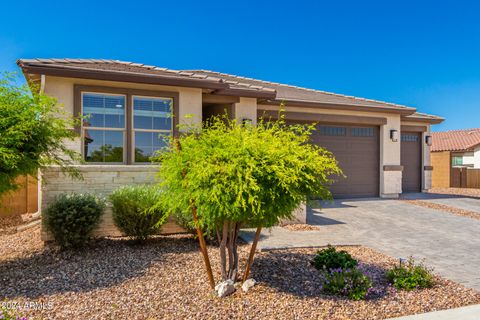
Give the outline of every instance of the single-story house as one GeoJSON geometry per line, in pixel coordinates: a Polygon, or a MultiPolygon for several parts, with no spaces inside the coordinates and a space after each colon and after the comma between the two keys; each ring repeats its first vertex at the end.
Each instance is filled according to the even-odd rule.
{"type": "Polygon", "coordinates": [[[458,170],[452,170],[463,168],[480,169],[480,128],[471,129],[454,130],[443,132],[432,132],[432,141],[431,152],[432,164],[436,169],[433,175],[432,182],[433,187],[452,187],[453,180],[452,173],[460,171],[458,170]]]}
{"type": "Polygon", "coordinates": [[[38,83],[40,90],[56,98],[68,113],[91,115],[78,131],[81,136],[70,147],[83,154],[86,164],[78,166],[85,176],[85,181],[71,181],[54,168],[43,173],[49,181],[42,188],[42,207],[46,207],[60,193],[72,191],[92,191],[106,194],[121,185],[150,181],[156,168],[148,165],[149,156],[163,144],[158,135],[168,135],[174,132],[178,123],[189,121],[198,122],[212,115],[227,112],[234,118],[255,123],[260,116],[276,117],[281,103],[285,105],[286,119],[291,122],[301,123],[316,122],[318,129],[311,140],[333,152],[347,177],[340,179],[331,187],[334,197],[375,197],[396,198],[403,192],[419,192],[430,188],[432,171],[430,160],[430,126],[444,121],[440,117],[416,112],[415,108],[386,102],[349,96],[206,70],[173,70],[149,65],[112,60],[76,59],[21,59],[17,62],[29,83],[38,83]]]}

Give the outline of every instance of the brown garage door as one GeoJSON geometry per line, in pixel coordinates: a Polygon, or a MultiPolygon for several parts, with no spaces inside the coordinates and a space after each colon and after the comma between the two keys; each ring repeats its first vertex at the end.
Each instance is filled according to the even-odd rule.
{"type": "Polygon", "coordinates": [[[421,162],[422,164],[421,155],[421,133],[415,132],[402,132],[401,137],[401,165],[403,166],[402,181],[402,192],[421,192],[421,162]]]}
{"type": "Polygon", "coordinates": [[[331,190],[335,198],[364,197],[379,196],[379,128],[366,126],[322,125],[317,125],[317,129],[312,135],[313,142],[333,153],[347,178],[340,178],[332,185],[331,190]]]}

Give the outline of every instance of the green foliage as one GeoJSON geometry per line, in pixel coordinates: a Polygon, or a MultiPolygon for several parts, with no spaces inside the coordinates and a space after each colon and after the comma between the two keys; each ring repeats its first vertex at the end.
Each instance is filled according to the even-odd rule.
{"type": "Polygon", "coordinates": [[[332,177],[341,173],[336,161],[331,153],[315,145],[308,143],[313,126],[287,126],[283,120],[274,122],[260,121],[257,126],[238,123],[225,117],[215,117],[204,127],[187,127],[177,140],[172,139],[166,151],[159,155],[156,160],[162,163],[158,175],[165,193],[165,203],[171,212],[190,212],[193,204],[198,208],[198,216],[202,227],[214,230],[226,221],[254,226],[261,225],[267,227],[277,224],[280,219],[291,217],[292,211],[311,196],[327,199],[332,198],[328,186],[333,182],[332,177]]]}
{"type": "Polygon", "coordinates": [[[102,214],[104,212],[105,204],[104,200],[97,197],[91,194],[79,194],[74,193],[70,194],[61,194],[47,209],[44,216],[44,223],[46,227],[53,235],[55,241],[63,248],[74,248],[83,246],[88,240],[92,232],[99,222],[102,214]]]}
{"type": "Polygon", "coordinates": [[[16,310],[5,307],[1,306],[3,307],[0,307],[0,319],[3,320],[27,320],[27,318],[25,317],[18,316],[16,310]]]}
{"type": "Polygon", "coordinates": [[[343,250],[338,252],[333,246],[328,246],[328,248],[318,251],[313,260],[312,264],[316,269],[329,271],[329,270],[338,268],[347,269],[357,267],[358,263],[349,253],[343,250]]]}
{"type": "Polygon", "coordinates": [[[391,269],[387,273],[387,278],[390,283],[397,289],[412,290],[422,288],[428,288],[432,287],[435,283],[434,278],[432,274],[432,270],[427,268],[421,263],[416,263],[414,259],[411,256],[404,264],[400,260],[400,264],[391,269]]]}
{"type": "Polygon", "coordinates": [[[162,191],[156,186],[141,185],[137,186],[124,186],[114,191],[109,197],[113,207],[113,217],[115,225],[126,235],[132,237],[138,241],[143,241],[157,232],[166,220],[167,216],[166,211],[159,206],[153,206],[162,201],[162,191]]]}
{"type": "Polygon", "coordinates": [[[65,114],[56,104],[56,100],[46,95],[35,92],[31,93],[28,86],[16,86],[12,75],[6,74],[0,81],[0,194],[16,189],[15,179],[19,176],[24,175],[36,176],[37,170],[50,165],[59,165],[65,171],[76,177],[80,177],[79,173],[68,166],[79,159],[80,155],[64,146],[64,140],[73,140],[77,135],[71,128],[75,127],[76,122],[65,114]]]}
{"type": "Polygon", "coordinates": [[[355,266],[354,268],[344,269],[341,268],[333,269],[325,273],[325,282],[323,288],[324,291],[329,294],[346,296],[353,300],[361,300],[366,298],[370,288],[372,288],[372,284],[371,280],[358,269],[355,266]]]}

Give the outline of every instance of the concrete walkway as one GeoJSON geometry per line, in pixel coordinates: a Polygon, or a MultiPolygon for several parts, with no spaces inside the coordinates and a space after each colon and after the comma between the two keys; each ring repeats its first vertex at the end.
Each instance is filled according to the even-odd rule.
{"type": "Polygon", "coordinates": [[[421,314],[415,315],[396,318],[391,318],[391,320],[476,320],[480,319],[480,305],[473,305],[471,306],[463,307],[459,308],[440,311],[432,312],[421,314]]]}
{"type": "MultiPolygon", "coordinates": [[[[428,265],[434,267],[435,271],[444,277],[480,291],[480,274],[478,267],[480,263],[480,221],[410,204],[399,200],[365,199],[358,200],[338,200],[331,204],[327,204],[322,208],[309,208],[307,223],[321,227],[319,231],[292,232],[280,227],[276,227],[262,231],[259,246],[260,250],[276,248],[320,246],[324,246],[328,244],[339,245],[349,245],[356,244],[368,246],[393,257],[400,257],[405,258],[411,255],[418,259],[425,259],[428,265]]],[[[243,239],[249,241],[253,240],[254,230],[245,230],[241,235],[243,239]]]]}

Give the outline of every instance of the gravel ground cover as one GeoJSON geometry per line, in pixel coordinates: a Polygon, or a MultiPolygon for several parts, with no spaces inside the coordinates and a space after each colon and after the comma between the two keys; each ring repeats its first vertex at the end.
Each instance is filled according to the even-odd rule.
{"type": "Polygon", "coordinates": [[[460,195],[474,197],[480,197],[480,189],[468,188],[433,188],[429,190],[429,193],[446,194],[456,195],[460,195]]]}
{"type": "Polygon", "coordinates": [[[480,214],[477,212],[475,212],[445,205],[419,200],[401,200],[415,205],[416,205],[433,209],[447,212],[460,216],[462,216],[475,219],[480,220],[480,214]]]}
{"type": "Polygon", "coordinates": [[[305,224],[288,224],[290,225],[286,225],[282,226],[283,228],[288,230],[291,231],[316,231],[320,230],[318,226],[316,226],[305,224]]]}
{"type": "MultiPolygon", "coordinates": [[[[258,252],[251,274],[258,282],[247,294],[239,290],[228,298],[218,299],[209,289],[202,259],[196,241],[190,236],[156,237],[143,246],[136,246],[124,240],[106,239],[93,242],[88,248],[74,252],[60,252],[53,248],[43,247],[38,227],[9,236],[0,234],[0,298],[23,306],[27,303],[37,302],[35,306],[22,309],[21,314],[34,318],[53,319],[233,319],[379,319],[480,303],[480,293],[439,277],[434,288],[414,292],[395,291],[384,280],[385,269],[395,264],[397,260],[364,247],[339,247],[349,252],[360,261],[360,267],[372,277],[375,285],[374,291],[368,300],[356,302],[323,294],[320,288],[321,282],[317,271],[310,264],[316,249],[299,249],[258,252]]],[[[214,271],[218,268],[217,248],[209,245],[209,251],[214,271]]],[[[240,248],[240,261],[242,270],[248,254],[249,246],[243,244],[240,248]]]]}

